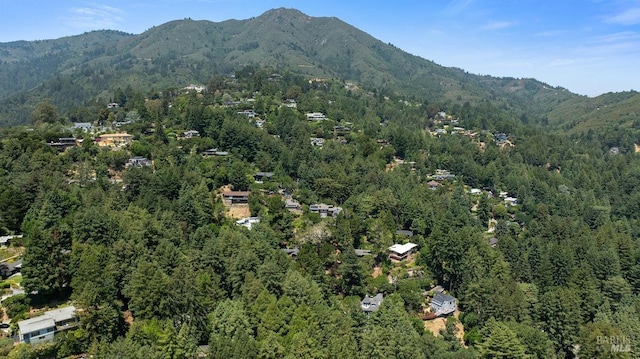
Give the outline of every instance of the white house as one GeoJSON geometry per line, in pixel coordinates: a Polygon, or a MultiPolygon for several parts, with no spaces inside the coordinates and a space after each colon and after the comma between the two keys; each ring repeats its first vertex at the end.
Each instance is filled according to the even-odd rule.
{"type": "Polygon", "coordinates": [[[457,308],[457,303],[456,299],[452,296],[447,294],[441,293],[436,293],[434,297],[431,302],[431,306],[432,312],[436,314],[436,316],[447,315],[454,313],[457,308]]]}
{"type": "Polygon", "coordinates": [[[260,218],[258,217],[247,217],[236,221],[236,223],[237,225],[246,227],[247,229],[251,229],[254,224],[260,223],[260,218]]]}
{"type": "Polygon", "coordinates": [[[389,252],[389,258],[400,261],[408,258],[414,252],[418,245],[413,243],[408,243],[404,244],[395,244],[388,248],[389,252]]]}

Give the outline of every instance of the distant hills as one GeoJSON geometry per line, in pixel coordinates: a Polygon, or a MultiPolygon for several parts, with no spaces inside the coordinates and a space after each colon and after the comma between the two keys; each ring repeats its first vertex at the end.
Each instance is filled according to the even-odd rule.
{"type": "Polygon", "coordinates": [[[51,101],[63,112],[98,100],[106,102],[115,89],[130,86],[137,90],[159,89],[196,83],[205,83],[215,74],[231,73],[245,66],[266,66],[316,77],[340,79],[385,92],[394,93],[435,103],[490,101],[518,116],[524,115],[533,122],[547,124],[563,131],[596,128],[606,122],[628,120],[633,117],[620,108],[640,107],[639,93],[611,94],[592,99],[530,79],[500,78],[470,74],[460,69],[441,66],[433,62],[407,53],[390,44],[383,43],[364,32],[334,17],[310,17],[297,10],[280,8],[268,11],[256,18],[218,22],[185,20],[172,21],[150,29],[138,36],[115,31],[98,31],[52,40],[0,43],[0,124],[27,123],[34,105],[46,98],[51,101]],[[606,103],[608,111],[602,111],[601,103],[606,103]]]}

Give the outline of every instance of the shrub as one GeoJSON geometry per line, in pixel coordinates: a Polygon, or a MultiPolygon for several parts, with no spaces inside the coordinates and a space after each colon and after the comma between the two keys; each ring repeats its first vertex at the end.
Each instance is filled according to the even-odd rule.
{"type": "Polygon", "coordinates": [[[12,318],[21,314],[28,312],[30,308],[30,300],[26,294],[19,294],[5,299],[2,303],[6,310],[7,315],[12,318]]]}

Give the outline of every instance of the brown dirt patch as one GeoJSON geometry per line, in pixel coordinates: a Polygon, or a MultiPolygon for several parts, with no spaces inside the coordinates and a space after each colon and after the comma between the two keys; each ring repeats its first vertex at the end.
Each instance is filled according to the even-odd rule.
{"type": "Polygon", "coordinates": [[[235,204],[237,205],[226,206],[227,209],[226,216],[230,218],[239,219],[243,218],[250,217],[250,209],[248,204],[235,204]]]}
{"type": "Polygon", "coordinates": [[[126,322],[130,327],[133,323],[134,319],[130,310],[128,310],[123,313],[125,323],[126,322]]]}
{"type": "Polygon", "coordinates": [[[636,153],[640,153],[640,145],[636,144],[634,144],[635,152],[636,153]]]}
{"type": "Polygon", "coordinates": [[[376,266],[373,271],[372,273],[372,277],[375,278],[379,277],[378,276],[382,275],[382,268],[380,266],[376,266]]]}
{"type": "MultiPolygon", "coordinates": [[[[440,317],[432,320],[424,320],[424,329],[430,331],[435,336],[440,336],[440,330],[446,330],[446,318],[440,317]]],[[[456,335],[462,344],[464,344],[464,327],[460,321],[457,321],[455,325],[457,330],[456,335]]],[[[457,309],[453,316],[457,319],[459,317],[460,311],[457,309]]]]}

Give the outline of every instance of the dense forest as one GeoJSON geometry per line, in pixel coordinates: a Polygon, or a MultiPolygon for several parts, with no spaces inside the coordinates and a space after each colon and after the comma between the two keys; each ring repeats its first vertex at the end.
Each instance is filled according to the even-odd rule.
{"type": "Polygon", "coordinates": [[[21,281],[6,279],[2,288],[21,286],[25,293],[11,296],[1,302],[15,336],[18,322],[52,308],[72,304],[77,308],[78,326],[57,333],[53,341],[40,344],[15,344],[12,336],[0,340],[0,355],[12,358],[68,358],[83,354],[100,358],[635,358],[640,348],[640,159],[634,150],[640,126],[564,136],[549,133],[487,100],[474,103],[431,102],[330,79],[309,80],[301,75],[248,66],[229,76],[214,76],[203,90],[172,88],[140,92],[129,87],[111,89],[109,102],[99,102],[60,113],[54,104],[42,102],[31,115],[33,124],[0,129],[0,235],[23,234],[0,252],[3,258],[18,252],[22,258],[21,281]],[[246,213],[261,220],[249,229],[239,225],[220,194],[227,190],[250,191],[246,213]],[[433,319],[425,315],[437,286],[458,300],[456,314],[433,319]],[[94,141],[112,127],[132,135],[132,142],[117,150],[94,141]],[[388,259],[390,245],[416,243],[418,252],[401,261],[388,259]],[[382,292],[384,299],[377,311],[362,311],[362,299],[382,292]],[[309,209],[317,203],[339,206],[342,212],[325,218],[309,209]],[[83,141],[62,151],[51,144],[72,136],[83,141]],[[97,134],[71,128],[74,122],[91,122],[97,134]],[[132,166],[129,162],[135,155],[151,160],[150,165],[132,166]],[[327,118],[310,122],[305,113],[321,113],[327,118]],[[216,148],[225,155],[203,157],[202,152],[216,148]],[[253,178],[258,171],[273,174],[261,181],[253,178]],[[293,200],[301,206],[292,212],[285,203],[293,200]]]}

